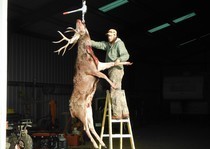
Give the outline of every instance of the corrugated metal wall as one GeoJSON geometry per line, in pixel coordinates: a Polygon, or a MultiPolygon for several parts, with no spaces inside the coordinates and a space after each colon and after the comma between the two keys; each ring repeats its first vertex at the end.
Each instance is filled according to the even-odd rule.
{"type": "Polygon", "coordinates": [[[68,102],[71,91],[72,83],[72,79],[74,68],[75,55],[76,51],[75,48],[67,52],[64,56],[58,55],[54,52],[58,46],[49,41],[17,34],[13,34],[9,36],[8,43],[8,104],[8,108],[12,108],[17,113],[23,114],[32,117],[34,121],[40,118],[49,114],[49,102],[51,99],[55,99],[57,104],[57,117],[60,117],[63,112],[68,112],[68,102]]]}

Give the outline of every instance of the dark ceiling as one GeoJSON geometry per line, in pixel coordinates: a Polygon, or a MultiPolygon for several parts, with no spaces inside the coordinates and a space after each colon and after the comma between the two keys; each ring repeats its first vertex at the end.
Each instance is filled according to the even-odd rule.
{"type": "MultiPolygon", "coordinates": [[[[210,15],[210,8],[207,0],[128,0],[128,3],[105,13],[98,10],[98,8],[115,0],[86,0],[87,8],[87,12],[85,16],[85,20],[92,39],[97,40],[105,40],[105,34],[109,28],[115,28],[119,31],[119,35],[125,42],[129,50],[134,55],[136,60],[139,58],[143,61],[162,63],[174,61],[178,59],[192,55],[198,55],[209,49],[210,36],[210,25],[209,21],[210,15]],[[196,13],[196,16],[176,24],[171,21],[174,19],[183,16],[192,12],[196,13]],[[147,32],[147,30],[164,23],[170,23],[169,27],[151,34],[147,32]]],[[[82,7],[82,0],[8,0],[8,25],[9,33],[17,33],[30,35],[51,40],[60,38],[56,30],[64,31],[68,26],[75,27],[76,19],[81,18],[81,12],[78,12],[67,15],[63,15],[63,12],[77,9],[82,7]]]]}

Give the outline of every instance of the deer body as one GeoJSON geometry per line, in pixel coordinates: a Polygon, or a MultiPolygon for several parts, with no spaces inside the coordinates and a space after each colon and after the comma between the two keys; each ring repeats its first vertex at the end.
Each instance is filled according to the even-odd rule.
{"type": "Polygon", "coordinates": [[[75,72],[73,80],[73,89],[69,104],[69,109],[72,117],[76,117],[76,118],[80,119],[83,124],[85,130],[92,143],[95,148],[98,148],[98,146],[91,134],[93,134],[102,146],[106,147],[106,146],[99,136],[95,130],[93,122],[92,107],[92,100],[100,77],[108,81],[113,88],[115,88],[115,85],[108,78],[104,73],[100,72],[100,71],[111,67],[117,65],[129,65],[132,63],[128,62],[123,62],[116,64],[113,62],[108,63],[104,63],[100,62],[94,54],[92,50],[92,48],[90,44],[90,40],[91,40],[87,29],[85,25],[81,20],[77,20],[76,25],[76,29],[70,28],[71,30],[76,31],[74,35],[71,39],[67,39],[63,34],[59,32],[63,37],[63,39],[53,43],[59,43],[63,41],[63,40],[67,40],[68,42],[66,46],[60,48],[59,50],[55,51],[56,52],[60,53],[61,50],[64,50],[64,54],[69,44],[73,44],[77,43],[78,44],[78,48],[76,61],[75,68],[75,72]]]}
{"type": "Polygon", "coordinates": [[[70,100],[70,112],[72,117],[76,117],[80,119],[82,122],[85,130],[88,136],[93,144],[95,148],[98,148],[97,144],[93,138],[90,132],[90,130],[99,141],[102,145],[102,146],[106,146],[97,134],[94,128],[92,110],[92,99],[96,90],[98,80],[99,79],[93,75],[96,74],[97,70],[96,63],[92,57],[87,51],[88,48],[90,48],[90,44],[89,46],[88,43],[90,40],[89,36],[86,33],[85,35],[80,37],[78,41],[78,53],[75,66],[74,82],[74,86],[72,94],[70,100]]]}

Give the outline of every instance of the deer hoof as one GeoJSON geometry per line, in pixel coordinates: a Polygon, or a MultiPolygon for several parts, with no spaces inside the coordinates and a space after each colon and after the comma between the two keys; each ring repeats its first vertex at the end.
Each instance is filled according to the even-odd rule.
{"type": "Polygon", "coordinates": [[[94,147],[95,148],[99,148],[97,144],[95,142],[94,147]]]}

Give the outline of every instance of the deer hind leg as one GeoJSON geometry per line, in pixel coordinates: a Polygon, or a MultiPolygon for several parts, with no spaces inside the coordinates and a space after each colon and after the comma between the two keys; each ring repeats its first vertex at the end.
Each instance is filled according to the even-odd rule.
{"type": "Polygon", "coordinates": [[[92,71],[90,75],[96,76],[96,77],[105,79],[111,86],[111,87],[116,88],[116,85],[103,73],[99,71],[94,71],[93,73],[92,71]]]}
{"type": "Polygon", "coordinates": [[[85,118],[82,119],[82,121],[84,125],[84,129],[87,135],[92,143],[94,147],[94,148],[98,148],[98,146],[96,142],[92,136],[90,132],[88,118],[89,120],[88,116],[89,117],[88,115],[90,114],[89,111],[91,110],[88,110],[92,107],[90,105],[89,108],[88,106],[86,110],[86,114],[85,118]]]}
{"type": "Polygon", "coordinates": [[[87,121],[89,129],[93,135],[94,135],[101,145],[102,146],[106,148],[106,145],[105,144],[99,136],[95,130],[93,122],[92,109],[91,105],[88,109],[87,107],[87,121]]]}
{"type": "Polygon", "coordinates": [[[94,147],[94,148],[98,148],[98,146],[91,134],[88,127],[88,124],[86,124],[85,128],[84,128],[86,132],[86,133],[88,136],[94,147]]]}

